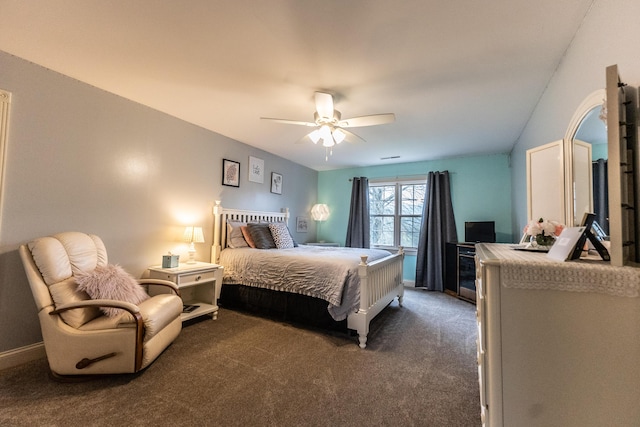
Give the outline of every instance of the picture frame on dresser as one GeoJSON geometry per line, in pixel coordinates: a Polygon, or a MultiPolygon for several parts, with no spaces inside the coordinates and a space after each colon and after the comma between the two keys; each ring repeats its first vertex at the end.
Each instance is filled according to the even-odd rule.
{"type": "Polygon", "coordinates": [[[222,172],[222,185],[234,187],[240,187],[240,164],[239,162],[227,159],[223,159],[222,172]]]}

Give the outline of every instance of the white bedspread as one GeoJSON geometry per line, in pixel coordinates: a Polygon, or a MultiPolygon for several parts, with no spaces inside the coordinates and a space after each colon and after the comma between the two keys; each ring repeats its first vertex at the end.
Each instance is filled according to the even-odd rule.
{"type": "Polygon", "coordinates": [[[224,268],[224,283],[265,288],[301,294],[323,299],[329,303],[328,311],[335,320],[342,320],[358,308],[360,295],[358,271],[357,267],[360,262],[360,255],[368,255],[369,262],[389,256],[390,252],[384,250],[370,249],[302,246],[289,249],[273,249],[269,250],[245,248],[228,249],[222,250],[219,262],[224,268]]]}

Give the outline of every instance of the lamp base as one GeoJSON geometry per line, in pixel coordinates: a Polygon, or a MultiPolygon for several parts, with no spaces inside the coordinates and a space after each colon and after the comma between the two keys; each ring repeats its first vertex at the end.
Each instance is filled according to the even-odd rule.
{"type": "Polygon", "coordinates": [[[194,264],[198,261],[195,260],[195,254],[196,252],[192,242],[191,246],[188,251],[189,257],[186,263],[187,264],[194,264]]]}

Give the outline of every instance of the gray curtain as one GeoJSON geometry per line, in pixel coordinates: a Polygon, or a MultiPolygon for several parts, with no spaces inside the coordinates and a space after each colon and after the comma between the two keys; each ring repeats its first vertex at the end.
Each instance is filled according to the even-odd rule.
{"type": "Polygon", "coordinates": [[[608,236],[609,232],[609,223],[608,219],[609,213],[607,188],[608,190],[607,160],[599,159],[592,163],[593,186],[594,206],[595,219],[608,236]]]}
{"type": "Polygon", "coordinates": [[[425,200],[417,253],[415,286],[430,290],[445,291],[445,251],[447,242],[457,242],[457,234],[454,215],[451,200],[450,184],[448,171],[442,172],[429,172],[426,185],[425,200]]]}
{"type": "Polygon", "coordinates": [[[368,178],[364,177],[354,177],[352,181],[352,189],[351,202],[348,226],[345,247],[370,248],[370,230],[369,207],[369,193],[368,178]]]}

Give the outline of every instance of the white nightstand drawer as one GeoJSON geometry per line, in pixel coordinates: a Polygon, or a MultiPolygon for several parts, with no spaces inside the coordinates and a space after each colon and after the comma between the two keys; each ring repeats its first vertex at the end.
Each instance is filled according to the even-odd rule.
{"type": "Polygon", "coordinates": [[[215,271],[209,271],[205,272],[199,272],[188,274],[182,274],[177,277],[176,284],[180,287],[188,286],[197,284],[209,281],[215,280],[215,271]]]}

